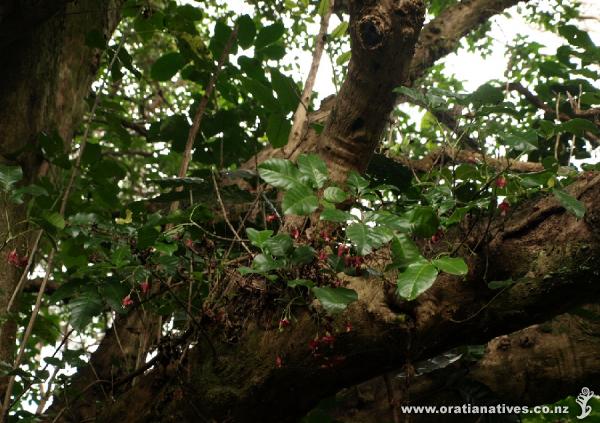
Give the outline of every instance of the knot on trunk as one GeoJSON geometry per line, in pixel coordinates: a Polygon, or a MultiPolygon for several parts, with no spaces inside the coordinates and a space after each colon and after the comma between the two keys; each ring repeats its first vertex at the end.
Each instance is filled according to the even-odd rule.
{"type": "Polygon", "coordinates": [[[389,31],[388,26],[384,20],[380,17],[371,15],[362,18],[359,22],[358,26],[359,30],[358,33],[362,46],[367,50],[376,50],[382,46],[386,37],[386,33],[389,31]]]}

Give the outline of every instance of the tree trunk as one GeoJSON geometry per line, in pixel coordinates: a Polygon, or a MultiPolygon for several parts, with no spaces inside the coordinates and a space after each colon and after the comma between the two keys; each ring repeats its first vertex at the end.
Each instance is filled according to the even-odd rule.
{"type": "MultiPolygon", "coordinates": [[[[0,46],[3,65],[0,69],[0,164],[14,166],[19,164],[25,177],[21,184],[25,185],[35,180],[38,175],[46,173],[47,165],[38,146],[38,137],[41,132],[49,133],[56,131],[63,139],[67,148],[84,110],[84,99],[99,67],[100,51],[86,46],[86,35],[91,31],[98,31],[108,41],[119,20],[121,0],[83,0],[75,2],[64,0],[54,0],[43,2],[30,0],[4,2],[0,10],[0,46]]],[[[5,317],[8,303],[15,290],[22,270],[5,260],[6,252],[16,249],[21,258],[29,255],[29,237],[25,232],[27,228],[25,208],[9,202],[5,195],[0,195],[0,210],[4,211],[0,224],[0,243],[4,244],[11,234],[15,238],[5,245],[0,260],[0,313],[5,317]]],[[[11,364],[15,348],[16,323],[9,315],[0,327],[0,360],[11,364]]]]}

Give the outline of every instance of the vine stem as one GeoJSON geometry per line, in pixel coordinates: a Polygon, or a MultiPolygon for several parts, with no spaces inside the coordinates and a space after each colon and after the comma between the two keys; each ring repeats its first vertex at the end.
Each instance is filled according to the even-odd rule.
{"type": "MultiPolygon", "coordinates": [[[[43,297],[53,264],[56,250],[53,246],[49,253],[47,261],[45,274],[36,297],[36,301],[22,340],[21,340],[13,368],[17,369],[20,365],[23,358],[26,346],[33,330],[34,325],[40,310],[43,297]]],[[[64,217],[65,212],[69,197],[73,187],[90,131],[91,123],[93,120],[104,88],[108,78],[104,78],[91,109],[74,166],[62,196],[59,212],[60,216],[64,217]]],[[[22,275],[17,288],[13,294],[9,303],[9,309],[11,307],[18,292],[19,287],[26,278],[27,272],[33,260],[33,257],[38,247],[43,232],[41,229],[38,233],[25,270],[22,275]]],[[[2,405],[2,410],[0,414],[0,423],[4,423],[10,407],[10,400],[14,386],[15,376],[10,377],[2,405]]],[[[114,64],[120,50],[124,44],[125,38],[125,34],[123,34],[119,43],[106,70],[110,70],[114,64]]]]}

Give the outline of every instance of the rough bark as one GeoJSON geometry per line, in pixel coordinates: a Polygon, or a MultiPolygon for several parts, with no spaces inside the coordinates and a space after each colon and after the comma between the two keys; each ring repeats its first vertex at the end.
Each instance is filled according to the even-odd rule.
{"type": "MultiPolygon", "coordinates": [[[[597,381],[600,376],[600,358],[597,353],[600,348],[600,325],[598,304],[588,304],[545,323],[531,326],[519,331],[493,339],[487,345],[483,357],[475,362],[464,359],[437,370],[415,377],[407,383],[405,374],[398,370],[392,373],[392,397],[396,400],[390,404],[388,388],[382,376],[338,393],[338,404],[331,414],[338,420],[346,423],[392,421],[393,409],[399,410],[399,405],[463,405],[471,400],[473,404],[489,405],[499,403],[511,405],[531,405],[547,404],[578,393],[583,386],[597,386],[597,381]],[[465,393],[479,393],[466,398],[465,393]]],[[[435,421],[461,422],[477,422],[482,417],[476,414],[464,415],[437,415],[435,421]]],[[[425,414],[412,414],[410,421],[414,423],[430,421],[433,416],[425,414]]]]}
{"type": "MultiPolygon", "coordinates": [[[[152,370],[108,408],[98,420],[103,422],[194,421],[202,417],[219,421],[293,421],[314,406],[320,399],[334,394],[339,390],[398,367],[429,358],[466,343],[483,343],[540,322],[597,298],[600,290],[595,282],[598,271],[592,264],[600,258],[600,240],[597,228],[600,187],[600,175],[590,174],[571,187],[569,191],[587,205],[587,219],[578,220],[563,209],[553,197],[544,197],[526,204],[506,220],[493,222],[489,232],[487,222],[482,222],[464,243],[464,251],[474,251],[468,258],[470,269],[467,279],[441,274],[432,288],[412,302],[399,302],[387,293],[393,282],[393,274],[380,279],[348,278],[348,285],[359,292],[359,301],[328,329],[337,337],[332,347],[324,346],[317,357],[308,345],[316,334],[322,334],[327,325],[317,318],[314,310],[300,309],[295,311],[297,322],[280,334],[276,321],[277,312],[270,300],[269,293],[246,284],[236,292],[235,301],[217,308],[209,316],[204,315],[202,324],[211,339],[212,348],[200,336],[192,349],[187,349],[183,360],[177,352],[165,358],[162,365],[152,370]],[[515,284],[499,292],[487,289],[487,280],[515,279],[515,284]],[[341,322],[350,321],[354,328],[349,333],[340,329],[341,322]],[[283,361],[280,368],[275,364],[278,356],[283,361]]],[[[502,345],[501,338],[489,345],[502,345]]],[[[453,242],[463,242],[459,234],[453,242]]],[[[539,395],[535,401],[547,401],[539,395]]]]}
{"type": "MultiPolygon", "coordinates": [[[[120,0],[91,1],[87,0],[74,3],[65,0],[44,2],[31,1],[21,2],[6,2],[0,11],[0,53],[5,65],[0,68],[0,163],[7,165],[20,165],[25,176],[24,183],[31,182],[40,171],[44,160],[36,143],[39,133],[55,131],[68,143],[84,109],[84,99],[99,66],[99,51],[85,45],[85,36],[89,31],[98,30],[108,39],[119,19],[120,0]]],[[[22,206],[16,206],[1,196],[0,207],[6,214],[0,221],[0,242],[4,243],[10,232],[14,235],[22,234],[27,227],[24,221],[25,211],[22,206]]],[[[0,314],[5,315],[8,302],[15,289],[21,270],[11,265],[3,258],[0,262],[0,314]]],[[[0,328],[0,360],[11,363],[14,355],[16,327],[13,319],[9,318],[0,328]]],[[[21,256],[28,256],[28,240],[26,236],[20,236],[4,247],[2,254],[15,248],[21,256]]]]}

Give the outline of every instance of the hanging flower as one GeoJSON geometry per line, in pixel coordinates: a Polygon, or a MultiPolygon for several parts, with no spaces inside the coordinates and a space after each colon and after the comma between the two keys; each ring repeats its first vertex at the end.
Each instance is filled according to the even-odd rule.
{"type": "Polygon", "coordinates": [[[500,210],[500,215],[502,216],[506,216],[506,215],[510,209],[510,205],[506,200],[502,200],[504,201],[498,205],[498,207],[500,210]]]}
{"type": "Polygon", "coordinates": [[[143,294],[147,294],[149,292],[150,286],[149,282],[147,280],[143,282],[140,285],[141,290],[143,294]]]}
{"type": "Polygon", "coordinates": [[[292,237],[296,240],[300,237],[300,231],[296,228],[294,228],[291,232],[292,237]]]}
{"type": "Polygon", "coordinates": [[[270,214],[266,216],[266,222],[269,223],[276,221],[278,218],[276,214],[270,214]]]}
{"type": "Polygon", "coordinates": [[[127,307],[132,305],[133,304],[133,300],[131,299],[130,295],[128,295],[122,299],[122,303],[123,307],[127,307]]]}
{"type": "Polygon", "coordinates": [[[507,184],[507,179],[502,176],[501,176],[497,178],[495,182],[496,186],[501,189],[505,188],[507,184]]]}

